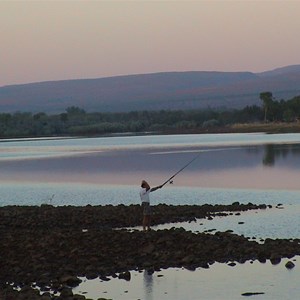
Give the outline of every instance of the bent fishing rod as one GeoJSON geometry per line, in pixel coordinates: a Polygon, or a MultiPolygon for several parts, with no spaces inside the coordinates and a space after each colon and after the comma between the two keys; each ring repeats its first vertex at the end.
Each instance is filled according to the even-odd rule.
{"type": "Polygon", "coordinates": [[[184,166],[173,175],[160,186],[162,187],[172,180],[172,179],[187,167],[193,162],[200,156],[201,152],[200,153],[199,152],[197,156],[196,156],[184,166]]]}

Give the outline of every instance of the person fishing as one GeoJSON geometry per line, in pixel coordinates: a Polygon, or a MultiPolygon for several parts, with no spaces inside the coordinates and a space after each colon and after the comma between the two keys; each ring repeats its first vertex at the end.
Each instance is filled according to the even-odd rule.
{"type": "Polygon", "coordinates": [[[167,184],[168,183],[173,184],[173,180],[172,179],[180,173],[200,156],[201,152],[199,152],[196,156],[179,170],[162,184],[153,188],[151,188],[147,181],[143,180],[142,181],[141,183],[140,196],[142,204],[143,212],[143,223],[142,221],[143,226],[143,230],[146,231],[146,228],[149,232],[150,228],[151,220],[151,216],[152,212],[151,211],[150,200],[149,193],[161,188],[167,184]]]}
{"type": "Polygon", "coordinates": [[[147,181],[144,180],[143,179],[141,183],[140,196],[142,204],[143,214],[143,219],[142,223],[143,227],[143,231],[149,231],[150,229],[151,221],[151,217],[152,213],[150,203],[150,195],[149,197],[150,192],[152,192],[163,187],[163,185],[161,185],[151,188],[147,181]]]}

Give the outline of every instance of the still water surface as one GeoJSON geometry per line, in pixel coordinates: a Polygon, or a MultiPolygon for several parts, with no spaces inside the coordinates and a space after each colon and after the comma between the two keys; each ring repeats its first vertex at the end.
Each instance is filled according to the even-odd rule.
{"type": "Polygon", "coordinates": [[[91,204],[125,204],[138,203],[137,192],[141,179],[146,179],[152,185],[158,185],[165,181],[188,162],[199,154],[198,158],[174,179],[174,183],[157,192],[153,198],[154,203],[190,204],[215,203],[228,203],[232,201],[271,202],[284,198],[279,202],[293,203],[299,199],[300,186],[298,176],[300,165],[300,134],[271,135],[263,134],[210,134],[208,135],[187,135],[95,138],[71,139],[55,139],[11,140],[0,142],[0,181],[1,189],[4,194],[2,205],[15,204],[40,204],[51,199],[53,205],[66,204],[80,205],[91,204]]]}

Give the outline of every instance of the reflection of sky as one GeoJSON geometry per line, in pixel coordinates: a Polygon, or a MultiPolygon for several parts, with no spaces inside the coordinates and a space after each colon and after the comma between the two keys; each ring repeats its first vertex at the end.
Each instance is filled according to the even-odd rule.
{"type": "Polygon", "coordinates": [[[95,151],[128,149],[126,150],[141,149],[149,149],[181,147],[236,146],[243,145],[260,145],[268,143],[278,144],[285,143],[300,143],[300,134],[284,134],[268,135],[260,133],[254,134],[213,134],[191,135],[175,135],[163,136],[159,135],[133,136],[110,137],[92,138],[47,138],[25,139],[2,139],[0,143],[0,156],[4,158],[6,154],[10,157],[11,153],[19,154],[21,158],[27,153],[35,154],[39,156],[44,153],[46,155],[50,153],[75,153],[95,151]]]}
{"type": "MultiPolygon", "coordinates": [[[[254,237],[258,243],[260,239],[272,238],[271,239],[300,239],[300,220],[299,216],[300,210],[299,200],[298,203],[290,205],[284,205],[277,207],[274,203],[272,208],[246,211],[239,214],[233,211],[232,215],[222,216],[215,216],[212,220],[204,219],[199,219],[194,222],[188,222],[163,224],[152,226],[153,230],[171,229],[173,227],[182,227],[186,230],[196,233],[201,232],[212,232],[212,234],[218,231],[223,231],[232,230],[235,234],[242,235],[251,239],[254,237]]],[[[142,226],[130,228],[128,229],[135,229],[142,230],[142,226]]]]}
{"type": "Polygon", "coordinates": [[[60,182],[86,184],[112,185],[137,185],[143,179],[149,180],[152,185],[158,185],[164,182],[194,158],[198,156],[196,160],[174,178],[174,185],[179,186],[187,186],[217,188],[248,188],[271,189],[299,189],[300,187],[296,179],[300,168],[300,157],[299,144],[281,144],[285,141],[300,140],[300,134],[284,135],[243,134],[192,135],[123,137],[92,138],[90,139],[26,140],[0,143],[0,182],[60,182]],[[276,144],[261,145],[263,138],[267,141],[273,140],[276,144]],[[247,142],[252,145],[236,146],[247,142]],[[149,147],[151,140],[153,144],[149,147]]]}
{"type": "Polygon", "coordinates": [[[99,184],[134,185],[144,179],[148,179],[153,186],[164,182],[199,154],[192,151],[201,151],[197,159],[174,178],[174,183],[178,186],[186,186],[228,188],[256,188],[299,189],[300,185],[297,180],[300,167],[300,155],[290,152],[284,156],[278,156],[272,166],[263,166],[264,150],[263,146],[255,146],[251,148],[247,147],[191,149],[175,150],[165,152],[141,149],[80,153],[73,153],[55,157],[37,157],[33,159],[26,158],[15,160],[0,160],[1,173],[0,180],[5,181],[60,182],[95,183],[99,184]]]}
{"type": "MultiPolygon", "coordinates": [[[[203,269],[199,268],[192,272],[185,269],[171,268],[157,272],[152,275],[153,284],[152,289],[148,291],[144,289],[145,282],[144,273],[131,272],[132,280],[128,282],[120,279],[111,279],[110,281],[100,282],[99,279],[85,281],[80,285],[74,289],[74,293],[80,293],[87,292],[84,296],[96,299],[100,297],[111,298],[117,300],[147,299],[174,300],[180,300],[185,299],[189,300],[202,299],[225,300],[237,300],[243,298],[242,293],[249,292],[263,292],[263,295],[252,296],[256,299],[272,300],[277,299],[298,299],[300,291],[299,282],[300,272],[296,262],[296,268],[289,271],[284,266],[288,259],[283,259],[281,263],[277,265],[272,265],[269,261],[263,264],[257,261],[241,264],[231,267],[226,264],[215,263],[211,265],[209,269],[203,269]]],[[[298,261],[300,257],[294,257],[298,261]]]]}

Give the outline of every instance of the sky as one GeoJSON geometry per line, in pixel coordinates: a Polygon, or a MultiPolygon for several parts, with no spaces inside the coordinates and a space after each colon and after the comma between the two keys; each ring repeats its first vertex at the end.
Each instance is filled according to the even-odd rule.
{"type": "Polygon", "coordinates": [[[245,0],[241,1],[227,0],[190,1],[186,0],[174,1],[141,0],[137,1],[98,1],[84,0],[78,1],[42,0],[30,1],[0,0],[0,86],[57,80],[107,77],[112,76],[173,71],[242,71],[261,72],[289,65],[300,64],[300,1],[278,0],[245,0]]]}

